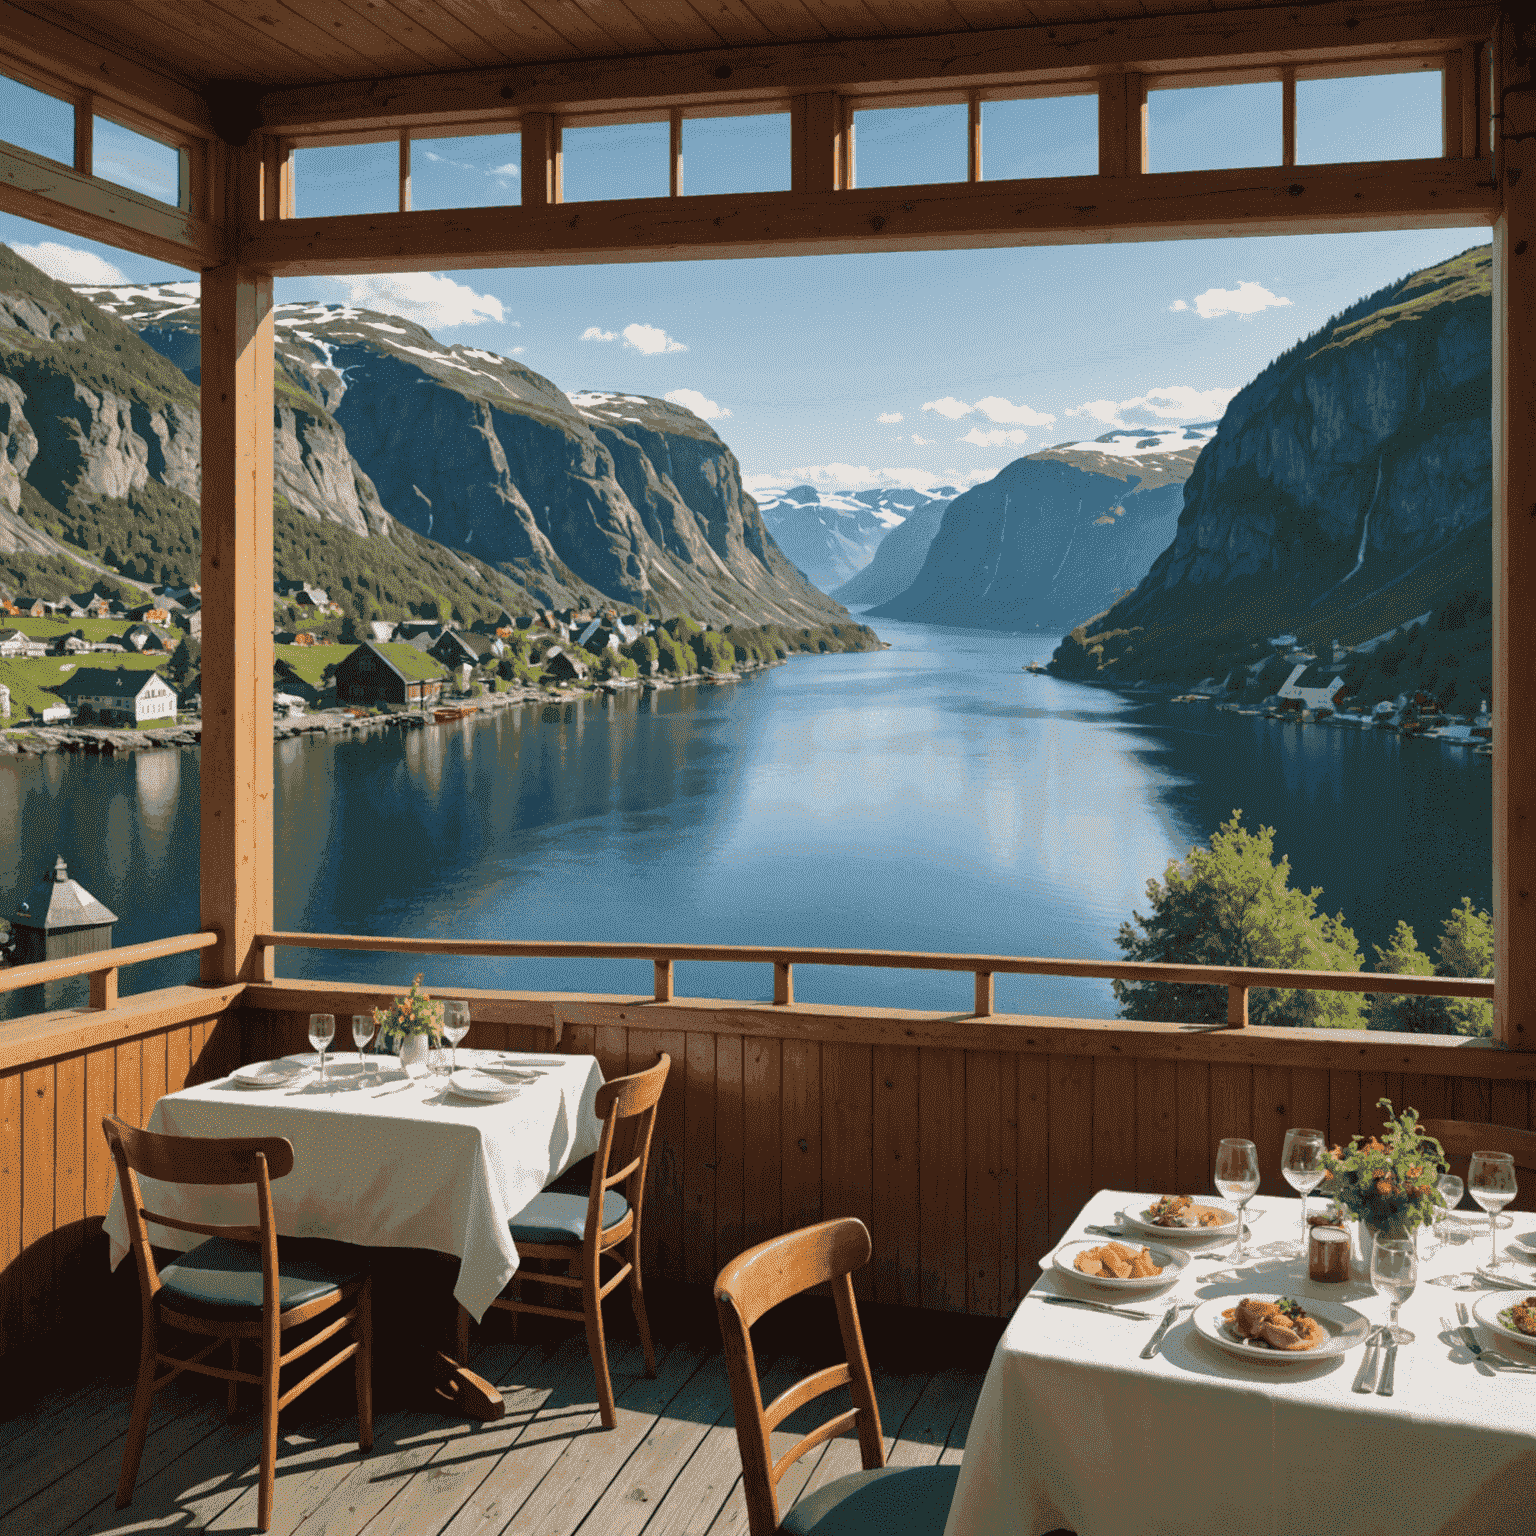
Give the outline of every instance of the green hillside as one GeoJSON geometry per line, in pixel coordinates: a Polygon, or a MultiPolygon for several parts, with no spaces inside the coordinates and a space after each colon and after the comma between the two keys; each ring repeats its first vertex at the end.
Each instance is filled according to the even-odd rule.
{"type": "Polygon", "coordinates": [[[46,708],[61,702],[57,692],[50,692],[78,669],[131,670],[155,670],[169,658],[147,657],[131,654],[88,654],[73,660],[54,658],[24,659],[0,658],[0,683],[9,688],[11,695],[11,728],[24,723],[29,709],[39,714],[46,708]]]}

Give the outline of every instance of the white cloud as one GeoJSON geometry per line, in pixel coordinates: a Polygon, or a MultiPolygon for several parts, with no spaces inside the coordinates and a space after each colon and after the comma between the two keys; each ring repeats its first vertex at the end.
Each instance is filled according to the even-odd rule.
{"type": "Polygon", "coordinates": [[[520,179],[520,166],[511,162],[492,168],[487,172],[490,176],[503,179],[520,179]]]}
{"type": "Polygon", "coordinates": [[[880,414],[877,418],[877,422],[882,425],[890,425],[902,422],[904,418],[902,413],[898,412],[886,412],[880,414]]]}
{"type": "Polygon", "coordinates": [[[1085,415],[1109,428],[1124,427],[1132,424],[1132,418],[1149,416],[1169,420],[1215,420],[1221,417],[1238,389],[1219,387],[1203,390],[1185,385],[1154,388],[1143,395],[1122,401],[1103,399],[1087,402],[1068,411],[1068,415],[1085,415]]]}
{"type": "Polygon", "coordinates": [[[1174,313],[1185,312],[1189,311],[1190,305],[1182,298],[1175,301],[1168,307],[1169,311],[1174,313]]]}
{"type": "Polygon", "coordinates": [[[1213,288],[1197,296],[1194,301],[1195,309],[1203,320],[1234,314],[1246,319],[1270,307],[1289,307],[1292,302],[1289,298],[1279,297],[1256,282],[1242,280],[1234,290],[1213,288]]]}
{"type": "Polygon", "coordinates": [[[580,339],[584,341],[609,342],[617,340],[617,332],[611,331],[603,331],[599,326],[590,326],[582,332],[580,339]]]}
{"type": "Polygon", "coordinates": [[[937,472],[914,467],[895,467],[879,468],[841,463],[797,467],[777,472],[751,474],[743,477],[743,484],[750,494],[781,492],[792,485],[809,484],[823,491],[849,491],[874,488],[913,488],[926,491],[946,485],[963,489],[993,478],[998,472],[998,466],[962,470],[952,469],[937,472]]]}
{"type": "Polygon", "coordinates": [[[951,396],[947,396],[940,399],[924,403],[922,407],[922,411],[933,411],[951,420],[956,420],[971,413],[975,408],[951,396]]]}
{"type": "Polygon", "coordinates": [[[1051,426],[1056,418],[1053,414],[1037,412],[1023,403],[1016,405],[1002,397],[986,397],[976,403],[974,409],[995,423],[1035,426],[1051,426]]]}
{"type": "Polygon", "coordinates": [[[626,346],[648,355],[687,351],[686,345],[670,337],[663,329],[646,324],[632,323],[624,328],[622,335],[626,346]]]}
{"type": "Polygon", "coordinates": [[[348,303],[397,316],[431,327],[449,328],[493,321],[504,324],[506,319],[502,302],[491,294],[477,294],[472,288],[439,273],[404,273],[344,277],[335,280],[345,286],[348,303]]]}
{"type": "Polygon", "coordinates": [[[95,253],[58,242],[46,241],[34,245],[10,243],[15,253],[57,280],[68,284],[123,285],[127,280],[119,269],[95,253]]]}
{"type": "Polygon", "coordinates": [[[921,446],[928,446],[933,444],[936,440],[927,438],[915,433],[911,437],[911,441],[914,445],[921,446]]]}
{"type": "Polygon", "coordinates": [[[663,397],[666,401],[689,410],[706,421],[710,421],[731,416],[730,410],[713,401],[697,390],[686,388],[681,388],[669,392],[663,397]]]}
{"type": "Polygon", "coordinates": [[[999,428],[985,429],[974,427],[958,440],[979,447],[997,447],[1005,444],[1014,445],[1023,445],[1028,440],[1028,434],[1020,430],[999,428]]]}

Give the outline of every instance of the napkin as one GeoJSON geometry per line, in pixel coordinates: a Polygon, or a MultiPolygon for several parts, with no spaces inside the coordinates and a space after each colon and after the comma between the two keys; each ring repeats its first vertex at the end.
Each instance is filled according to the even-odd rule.
{"type": "Polygon", "coordinates": [[[453,1088],[470,1096],[502,1099],[511,1097],[516,1091],[516,1085],[502,1077],[494,1076],[474,1068],[464,1068],[452,1073],[450,1083],[453,1088]]]}

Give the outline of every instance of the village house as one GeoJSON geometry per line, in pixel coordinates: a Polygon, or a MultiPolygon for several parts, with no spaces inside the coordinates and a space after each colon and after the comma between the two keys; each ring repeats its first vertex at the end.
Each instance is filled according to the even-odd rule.
{"type": "Polygon", "coordinates": [[[432,704],[440,695],[444,680],[444,669],[431,657],[409,644],[364,642],[347,655],[336,667],[336,696],[339,703],[365,706],[386,705],[417,707],[432,704]]]}
{"type": "Polygon", "coordinates": [[[589,676],[589,669],[585,663],[571,656],[559,646],[553,646],[546,652],[542,663],[545,676],[558,681],[583,681],[589,676]]]}
{"type": "Polygon", "coordinates": [[[129,648],[142,654],[167,654],[170,648],[165,637],[145,623],[133,624],[121,637],[125,649],[129,648]]]}
{"type": "Polygon", "coordinates": [[[167,626],[171,623],[173,612],[178,614],[183,611],[181,605],[162,600],[157,600],[132,607],[128,611],[128,617],[149,624],[167,626]]]}
{"type": "Polygon", "coordinates": [[[86,718],[86,710],[101,724],[174,724],[177,708],[177,694],[157,671],[140,669],[81,667],[54,689],[78,718],[86,718]]]}
{"type": "Polygon", "coordinates": [[[493,663],[504,649],[499,642],[478,634],[444,630],[427,648],[427,652],[451,670],[464,666],[479,667],[493,663]]]}
{"type": "Polygon", "coordinates": [[[0,657],[11,658],[40,658],[47,654],[47,641],[28,635],[17,629],[0,630],[0,657]]]}
{"type": "Polygon", "coordinates": [[[14,612],[19,616],[41,618],[49,616],[49,604],[42,598],[21,597],[15,600],[14,612]]]}
{"type": "Polygon", "coordinates": [[[11,697],[9,688],[0,683],[0,719],[9,719],[11,712],[11,697]]]}
{"type": "Polygon", "coordinates": [[[1337,707],[1337,699],[1345,685],[1343,679],[1336,675],[1328,677],[1319,686],[1301,687],[1299,680],[1308,671],[1311,661],[1297,663],[1277,694],[1283,705],[1311,711],[1332,710],[1337,707]]]}
{"type": "Polygon", "coordinates": [[[57,655],[77,655],[91,652],[92,647],[91,643],[78,635],[71,633],[58,638],[53,644],[53,653],[57,655]]]}

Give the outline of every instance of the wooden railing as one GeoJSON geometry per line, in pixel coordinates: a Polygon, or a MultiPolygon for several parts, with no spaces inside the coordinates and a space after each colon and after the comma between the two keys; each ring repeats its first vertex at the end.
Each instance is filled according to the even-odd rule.
{"type": "Polygon", "coordinates": [[[198,932],[54,960],[0,968],[0,993],[84,975],[90,977],[90,1007],[98,1010],[114,1008],[118,1002],[118,973],[123,968],[148,961],[211,947],[220,941],[217,932],[198,932]]]}
{"type": "Polygon", "coordinates": [[[680,961],[772,964],[775,1006],[794,1004],[793,968],[796,964],[972,973],[974,980],[974,1017],[986,1018],[994,1015],[994,978],[998,973],[1226,987],[1228,995],[1227,1027],[1247,1026],[1249,993],[1254,987],[1443,996],[1493,1000],[1495,983],[1489,979],[1227,966],[1180,965],[1102,960],[872,950],[525,940],[520,941],[435,939],[276,932],[258,934],[254,942],[262,950],[288,948],[412,953],[491,958],[587,958],[653,961],[655,1002],[670,1002],[674,996],[674,965],[680,961]]]}

